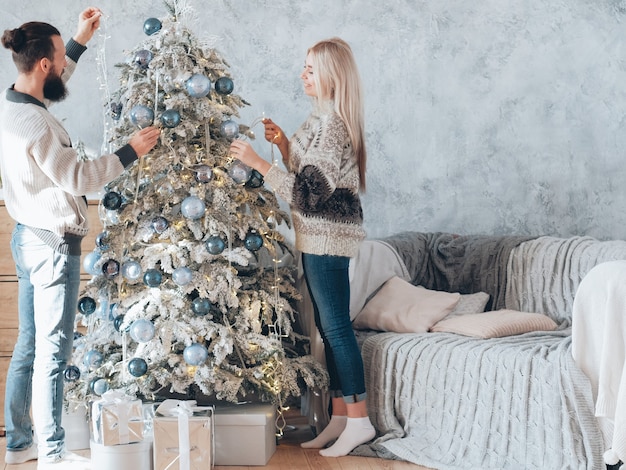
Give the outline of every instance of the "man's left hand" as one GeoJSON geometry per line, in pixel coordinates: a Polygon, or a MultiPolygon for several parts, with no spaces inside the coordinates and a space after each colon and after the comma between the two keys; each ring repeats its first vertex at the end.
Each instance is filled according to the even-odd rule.
{"type": "Polygon", "coordinates": [[[100,20],[102,13],[97,7],[87,7],[79,16],[77,31],[73,38],[77,42],[82,45],[85,46],[93,36],[95,32],[100,26],[100,20]]]}

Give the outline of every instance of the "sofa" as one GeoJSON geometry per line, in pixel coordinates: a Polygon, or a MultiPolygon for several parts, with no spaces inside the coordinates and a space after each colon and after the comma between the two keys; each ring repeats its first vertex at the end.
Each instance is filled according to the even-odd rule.
{"type": "MultiPolygon", "coordinates": [[[[586,273],[599,263],[626,258],[626,240],[601,241],[590,237],[561,238],[546,236],[532,237],[465,235],[442,233],[404,232],[379,240],[366,240],[350,265],[351,299],[350,312],[364,360],[369,414],[378,436],[371,442],[355,449],[352,454],[405,460],[434,469],[603,469],[603,441],[594,413],[594,405],[589,380],[571,357],[572,307],[577,288],[586,273]],[[422,312],[424,305],[437,312],[422,312]]],[[[328,398],[321,390],[312,390],[302,400],[302,411],[317,431],[327,423],[328,398]]],[[[304,327],[312,338],[312,353],[323,361],[323,346],[313,324],[310,304],[305,294],[301,307],[304,327]]]]}

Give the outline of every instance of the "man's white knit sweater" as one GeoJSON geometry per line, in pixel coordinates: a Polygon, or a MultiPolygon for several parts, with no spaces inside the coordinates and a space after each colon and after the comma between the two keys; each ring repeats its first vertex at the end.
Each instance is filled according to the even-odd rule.
{"type": "MultiPolygon", "coordinates": [[[[10,216],[17,222],[33,229],[41,239],[54,248],[65,253],[76,254],[77,241],[88,233],[87,208],[85,194],[99,191],[106,184],[121,174],[125,167],[137,159],[137,155],[128,144],[115,153],[88,161],[79,161],[76,150],[72,147],[70,137],[60,122],[48,110],[45,104],[29,95],[17,92],[12,87],[0,96],[0,165],[5,203],[10,216]]],[[[79,57],[86,48],[72,40],[67,43],[67,67],[62,75],[65,82],[74,71],[79,57]]]]}
{"type": "Polygon", "coordinates": [[[360,184],[358,166],[346,126],[341,119],[332,109],[317,106],[290,140],[288,168],[288,173],[273,165],[265,176],[265,181],[285,200],[290,204],[296,237],[296,247],[299,251],[310,254],[355,257],[358,251],[359,244],[366,237],[363,228],[363,213],[358,193],[360,184]]]}

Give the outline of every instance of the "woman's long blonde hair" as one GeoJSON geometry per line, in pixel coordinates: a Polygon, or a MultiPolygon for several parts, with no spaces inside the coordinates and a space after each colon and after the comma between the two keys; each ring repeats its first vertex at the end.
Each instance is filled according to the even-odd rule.
{"type": "Polygon", "coordinates": [[[318,42],[308,50],[312,63],[318,100],[322,101],[331,100],[334,104],[334,109],[346,125],[356,157],[359,169],[360,189],[365,191],[366,153],[364,131],[364,115],[360,76],[350,46],[342,39],[335,37],[318,42]]]}

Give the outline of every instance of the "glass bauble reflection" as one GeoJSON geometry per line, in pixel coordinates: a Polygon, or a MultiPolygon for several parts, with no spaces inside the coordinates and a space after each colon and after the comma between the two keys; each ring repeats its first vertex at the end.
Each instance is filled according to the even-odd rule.
{"type": "Polygon", "coordinates": [[[193,343],[185,348],[183,352],[183,357],[186,363],[193,366],[198,366],[202,364],[207,360],[208,356],[208,352],[206,348],[201,344],[197,343],[193,343]]]}
{"type": "Polygon", "coordinates": [[[192,270],[187,267],[179,267],[174,270],[172,274],[172,280],[179,286],[184,286],[188,284],[192,281],[193,275],[192,270]]]}
{"type": "Polygon", "coordinates": [[[234,84],[232,80],[228,77],[220,77],[215,84],[215,91],[222,95],[227,95],[233,92],[234,88],[234,84]]]}
{"type": "Polygon", "coordinates": [[[150,321],[146,319],[136,319],[132,324],[129,331],[131,338],[136,341],[140,343],[144,343],[149,341],[153,338],[155,333],[155,329],[154,324],[150,321]]]}
{"type": "Polygon", "coordinates": [[[210,80],[205,76],[201,74],[194,74],[185,82],[185,86],[187,91],[191,97],[195,98],[199,98],[204,97],[210,92],[211,84],[210,80]]]}
{"type": "Polygon", "coordinates": [[[134,358],[129,361],[128,366],[128,370],[131,375],[135,377],[141,377],[147,373],[148,366],[145,360],[141,358],[134,358]]]}
{"type": "Polygon", "coordinates": [[[205,203],[199,198],[195,196],[189,196],[182,201],[181,208],[181,213],[187,218],[194,220],[201,218],[204,214],[206,209],[205,203]]]}
{"type": "Polygon", "coordinates": [[[143,26],[144,33],[149,36],[154,34],[161,30],[162,26],[162,24],[160,20],[156,18],[151,17],[151,18],[146,19],[143,26]]]}

